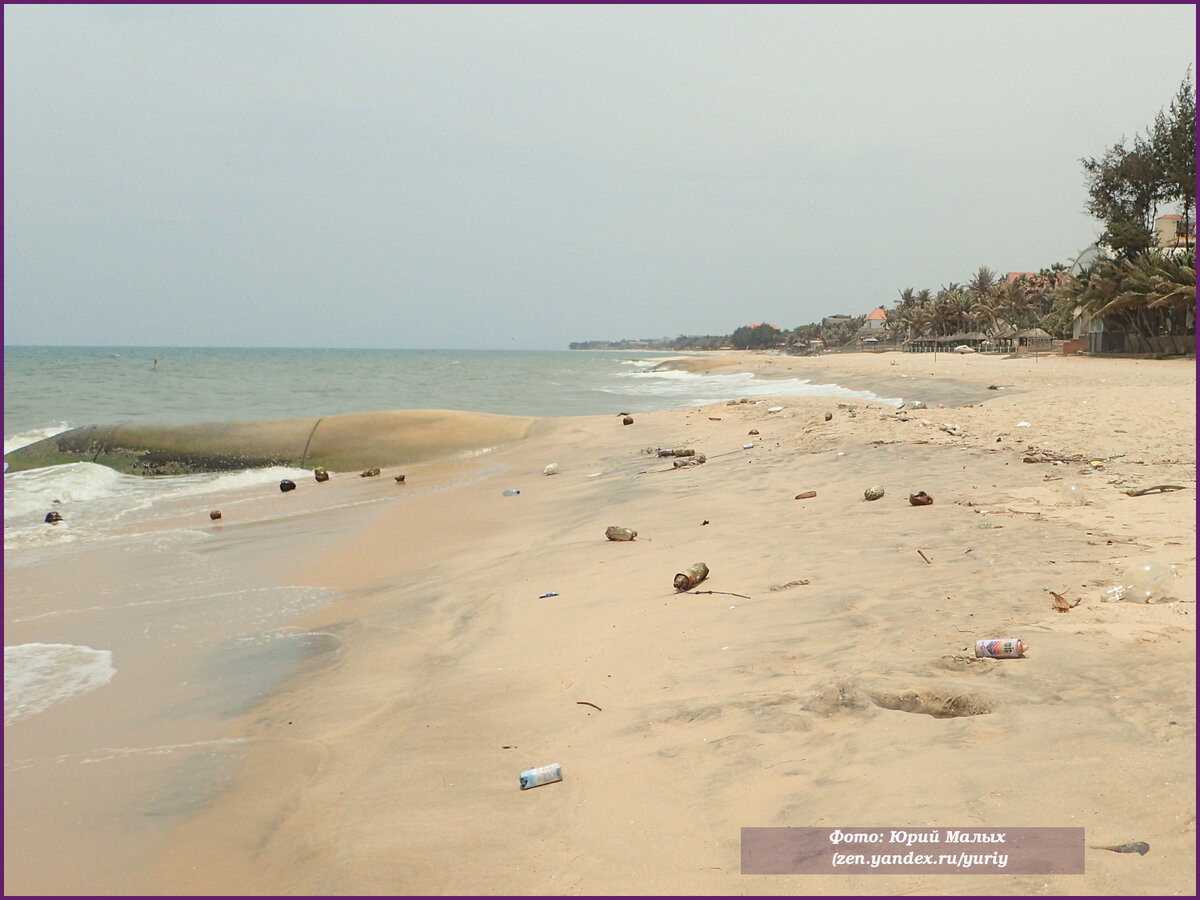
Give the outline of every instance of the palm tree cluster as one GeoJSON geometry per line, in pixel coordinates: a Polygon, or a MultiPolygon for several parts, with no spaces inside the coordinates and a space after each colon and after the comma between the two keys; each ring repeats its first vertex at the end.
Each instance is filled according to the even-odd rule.
{"type": "Polygon", "coordinates": [[[1010,331],[1037,326],[1054,304],[1054,288],[1063,281],[1065,269],[1060,263],[1034,276],[1021,276],[1010,280],[999,277],[992,269],[982,265],[966,284],[949,283],[934,294],[928,288],[918,291],[908,288],[900,291],[900,300],[887,314],[888,327],[892,334],[903,338],[938,337],[979,331],[990,337],[1010,331]]]}
{"type": "Polygon", "coordinates": [[[1057,292],[1061,304],[1072,304],[1089,317],[1105,320],[1107,329],[1125,332],[1125,351],[1136,353],[1185,353],[1194,348],[1196,308],[1195,253],[1194,249],[1183,255],[1148,251],[1127,258],[1103,259],[1076,277],[1069,277],[1057,292]]]}

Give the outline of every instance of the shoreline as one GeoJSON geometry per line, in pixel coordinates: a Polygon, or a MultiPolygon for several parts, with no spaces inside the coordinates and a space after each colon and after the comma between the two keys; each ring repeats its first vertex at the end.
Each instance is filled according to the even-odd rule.
{"type": "MultiPolygon", "coordinates": [[[[279,586],[337,591],[337,598],[293,624],[329,649],[227,724],[226,737],[245,741],[247,758],[227,784],[167,835],[149,881],[161,894],[963,893],[969,883],[990,894],[1000,882],[919,876],[740,876],[739,829],[753,826],[1086,826],[1088,844],[1148,840],[1152,853],[1136,860],[1088,849],[1086,876],[1005,876],[1005,893],[1192,893],[1194,886],[1195,369],[1169,361],[938,359],[751,357],[757,377],[933,380],[971,397],[957,407],[914,409],[833,397],[783,397],[636,414],[543,419],[525,438],[476,459],[408,467],[410,491],[330,517],[315,509],[279,527],[303,553],[271,571],[279,586]],[[1099,601],[1127,564],[1151,556],[1178,566],[1179,601],[1141,605],[1099,601]],[[972,640],[1012,635],[1033,648],[1023,661],[974,660],[972,640]],[[561,762],[564,781],[524,792],[516,784],[522,769],[561,762]],[[709,460],[688,469],[643,451],[654,447],[691,446],[709,460]],[[694,592],[676,593],[672,576],[700,560],[711,574],[694,592]],[[1185,490],[1130,498],[1123,490],[1171,481],[1185,490]],[[1064,615],[1053,611],[1046,586],[1080,603],[1064,615]],[[606,541],[609,524],[637,529],[634,542],[606,541]],[[1083,488],[1085,506],[1063,506],[1069,484],[1083,488]],[[987,713],[936,716],[944,703],[987,713]],[[917,489],[935,496],[932,507],[908,505],[917,489]],[[876,503],[862,497],[873,483],[887,490],[876,503]]],[[[334,478],[326,488],[368,498],[401,469],[386,469],[378,479],[334,478]]],[[[241,565],[261,567],[253,529],[222,545],[241,565]]]]}
{"type": "MultiPolygon", "coordinates": [[[[234,726],[256,748],[228,791],[172,835],[158,875],[168,892],[423,893],[963,893],[962,878],[738,875],[740,826],[1086,826],[1088,844],[1144,839],[1155,848],[1131,871],[1118,856],[1088,849],[1085,876],[1005,876],[1007,893],[1190,893],[1194,888],[1194,416],[1157,416],[1138,402],[1152,385],[1158,402],[1194,414],[1194,371],[1042,361],[1004,370],[1013,389],[981,405],[926,411],[808,397],[719,405],[638,415],[628,428],[615,417],[563,418],[491,459],[507,471],[373,514],[361,529],[329,543],[298,580],[341,590],[341,598],[300,623],[341,642],[329,666],[294,679],[234,726]],[[1179,567],[1179,601],[1144,605],[1099,602],[1127,562],[1156,555],[1179,567]],[[1013,634],[1033,648],[1023,661],[974,660],[971,641],[1013,634]],[[705,465],[677,470],[642,450],[685,444],[710,455],[705,465]],[[563,782],[520,792],[517,772],[554,761],[563,764],[563,782]],[[701,559],[712,574],[694,593],[674,592],[672,574],[701,559]],[[1120,489],[1165,479],[1188,485],[1185,491],[1134,499],[1120,489]],[[987,715],[920,715],[948,699],[987,715]],[[1046,584],[1081,603],[1064,616],[1052,610],[1046,584]],[[1026,465],[1031,447],[1082,461],[1026,465]],[[634,542],[605,541],[610,523],[638,530],[634,542]],[[1062,506],[1067,484],[1081,484],[1087,505],[1062,506]],[[910,507],[905,496],[921,488],[936,497],[933,507],[910,507]],[[862,488],[876,481],[887,488],[882,501],[865,503],[862,488]]],[[[977,387],[997,371],[993,366],[959,367],[977,387]]]]}

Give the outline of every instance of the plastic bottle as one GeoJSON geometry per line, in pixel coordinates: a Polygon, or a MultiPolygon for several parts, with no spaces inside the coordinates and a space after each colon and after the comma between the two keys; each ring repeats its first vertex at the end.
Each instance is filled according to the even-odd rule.
{"type": "Polygon", "coordinates": [[[562,775],[561,764],[556,763],[528,769],[520,773],[520,784],[521,790],[525,790],[542,785],[562,781],[562,775]]]}
{"type": "Polygon", "coordinates": [[[520,494],[520,490],[516,489],[507,489],[502,492],[502,496],[512,496],[520,494]]]}
{"type": "Polygon", "coordinates": [[[1178,573],[1175,567],[1153,559],[1145,559],[1132,563],[1124,572],[1124,599],[1134,602],[1143,603],[1160,602],[1174,597],[1175,583],[1178,573]]]}

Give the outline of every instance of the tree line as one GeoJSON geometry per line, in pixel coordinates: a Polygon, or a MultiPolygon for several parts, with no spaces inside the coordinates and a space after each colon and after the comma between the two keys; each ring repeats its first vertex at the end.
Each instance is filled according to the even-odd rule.
{"type": "Polygon", "coordinates": [[[1195,243],[1196,141],[1195,94],[1190,69],[1168,107],[1160,111],[1145,135],[1123,138],[1098,157],[1081,159],[1087,190],[1086,210],[1104,224],[1096,260],[1083,267],[1056,263],[1034,275],[1004,281],[984,265],[965,284],[951,283],[935,293],[905,288],[888,316],[889,329],[906,337],[937,336],[981,330],[988,334],[1037,326],[1056,338],[1070,337],[1076,309],[1125,336],[1125,349],[1134,352],[1183,352],[1190,342],[1171,339],[1195,335],[1195,243]],[[1162,205],[1172,204],[1183,211],[1165,248],[1153,228],[1162,205]]]}

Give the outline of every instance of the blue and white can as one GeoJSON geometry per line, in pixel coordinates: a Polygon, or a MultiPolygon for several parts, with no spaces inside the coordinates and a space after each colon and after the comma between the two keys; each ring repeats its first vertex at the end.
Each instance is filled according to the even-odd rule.
{"type": "Polygon", "coordinates": [[[561,764],[555,763],[526,770],[520,773],[520,788],[524,790],[550,783],[558,782],[562,780],[561,764]]]}

